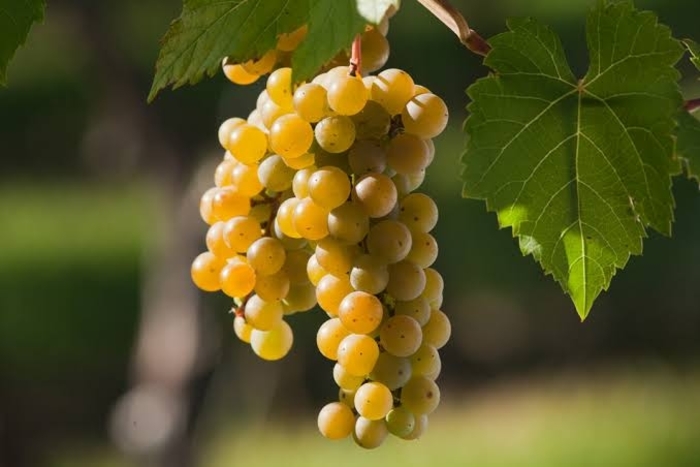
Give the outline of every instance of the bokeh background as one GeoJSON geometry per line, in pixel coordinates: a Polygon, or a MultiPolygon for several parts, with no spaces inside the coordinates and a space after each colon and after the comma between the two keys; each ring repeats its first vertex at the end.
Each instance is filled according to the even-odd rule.
{"type": "MultiPolygon", "coordinates": [[[[99,2],[83,0],[50,0],[45,23],[35,28],[9,69],[10,88],[0,90],[0,467],[235,466],[417,465],[456,466],[700,466],[700,196],[697,185],[678,177],[674,185],[677,206],[673,240],[651,232],[642,257],[633,257],[582,325],[570,301],[530,258],[522,258],[509,230],[500,231],[482,203],[460,199],[459,160],[464,141],[460,126],[466,116],[464,87],[487,71],[445,28],[413,0],[408,0],[390,25],[391,66],[403,68],[449,102],[452,126],[436,141],[437,155],[423,188],[437,199],[442,214],[436,233],[442,251],[437,266],[446,279],[445,311],[453,318],[453,339],[443,350],[443,401],[421,442],[390,441],[377,451],[363,452],[348,442],[329,443],[315,433],[315,412],[336,394],[330,363],[316,352],[314,334],[324,315],[316,311],[290,318],[297,334],[294,349],[282,363],[264,363],[233,336],[227,299],[196,292],[189,279],[189,262],[204,246],[205,227],[198,216],[197,199],[209,184],[220,152],[215,132],[224,118],[249,114],[261,84],[239,89],[217,76],[191,88],[165,92],[151,105],[145,105],[160,37],[180,9],[178,0],[99,2]]],[[[590,0],[454,0],[476,29],[487,37],[503,30],[505,16],[532,15],[551,24],[562,36],[576,72],[585,71],[584,16],[590,0]]],[[[697,0],[647,0],[637,4],[657,11],[678,37],[700,38],[697,0]]],[[[684,64],[686,95],[700,96],[696,73],[684,64]]]]}

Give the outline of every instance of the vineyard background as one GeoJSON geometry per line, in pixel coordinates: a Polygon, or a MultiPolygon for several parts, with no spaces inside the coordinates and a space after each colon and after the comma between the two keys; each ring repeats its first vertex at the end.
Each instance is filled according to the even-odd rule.
{"type": "MultiPolygon", "coordinates": [[[[9,69],[10,87],[0,92],[0,467],[48,466],[197,465],[277,465],[282,454],[286,465],[352,464],[358,460],[389,465],[419,465],[427,459],[438,465],[624,465],[700,465],[700,200],[697,184],[678,177],[674,187],[677,205],[673,240],[652,234],[643,257],[634,258],[600,299],[583,325],[569,300],[531,259],[522,257],[509,231],[497,231],[494,214],[487,214],[482,203],[461,200],[458,175],[467,85],[487,71],[443,26],[416,3],[407,0],[390,26],[391,67],[403,68],[449,103],[451,127],[436,142],[437,154],[424,186],[440,205],[441,219],[435,232],[442,252],[436,266],[447,282],[444,309],[453,319],[453,338],[444,351],[442,382],[446,394],[425,438],[417,443],[392,442],[375,454],[325,442],[313,432],[317,407],[335,396],[328,363],[315,350],[314,333],[323,318],[319,312],[294,317],[296,347],[282,363],[263,363],[233,337],[224,297],[199,296],[189,282],[189,262],[203,245],[205,227],[195,206],[221,153],[216,143],[216,126],[228,116],[247,116],[262,84],[235,88],[219,75],[192,88],[163,93],[150,107],[145,104],[160,36],[181,6],[175,0],[106,2],[51,0],[45,24],[37,26],[9,69]]],[[[587,1],[453,1],[485,38],[504,30],[504,17],[529,14],[551,24],[562,37],[576,71],[582,75],[586,65],[583,22],[587,1]]],[[[677,37],[698,37],[697,7],[692,0],[640,1],[636,6],[654,9],[677,37]]],[[[700,96],[697,73],[684,64],[684,90],[688,96],[700,96]]]]}

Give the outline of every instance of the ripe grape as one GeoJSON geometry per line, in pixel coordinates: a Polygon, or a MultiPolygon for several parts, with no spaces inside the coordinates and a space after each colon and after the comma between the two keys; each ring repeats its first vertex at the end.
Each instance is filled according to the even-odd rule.
{"type": "Polygon", "coordinates": [[[365,376],[356,376],[349,373],[347,371],[341,364],[335,363],[333,370],[333,376],[334,380],[338,386],[342,389],[348,390],[355,391],[363,384],[365,380],[365,376]]]}
{"type": "Polygon", "coordinates": [[[361,416],[357,418],[353,434],[353,437],[357,445],[366,449],[373,449],[379,447],[385,440],[388,434],[388,430],[384,420],[370,420],[361,416]]]}
{"type": "Polygon", "coordinates": [[[401,395],[401,403],[406,409],[418,415],[429,414],[433,412],[439,403],[440,399],[440,390],[436,383],[432,380],[423,376],[414,377],[402,388],[401,395]]]}
{"type": "Polygon", "coordinates": [[[240,261],[232,261],[228,263],[221,269],[219,277],[221,290],[230,297],[243,297],[252,292],[254,288],[256,280],[256,274],[253,268],[247,262],[238,260],[240,261]]]}
{"type": "Polygon", "coordinates": [[[387,320],[382,326],[380,330],[380,342],[386,351],[398,357],[408,357],[417,351],[421,344],[423,338],[421,327],[415,319],[405,315],[395,315],[387,320]]]}
{"type": "Polygon", "coordinates": [[[341,439],[350,435],[353,431],[355,423],[355,417],[349,406],[339,402],[332,402],[323,407],[319,413],[318,418],[318,426],[319,430],[324,437],[333,440],[341,439]]]}
{"type": "Polygon", "coordinates": [[[392,115],[400,114],[403,109],[409,100],[413,97],[414,87],[414,80],[404,71],[396,69],[387,69],[377,75],[372,85],[371,92],[371,99],[379,103],[392,115]]]}
{"type": "Polygon", "coordinates": [[[263,359],[272,361],[281,359],[289,352],[293,344],[293,335],[290,325],[282,319],[276,326],[269,330],[265,331],[254,329],[251,334],[251,347],[256,355],[263,359]]]}
{"type": "Polygon", "coordinates": [[[263,331],[268,331],[276,327],[283,320],[283,311],[281,302],[278,300],[268,301],[263,299],[255,293],[247,301],[244,308],[244,315],[247,323],[255,329],[263,331]]]}
{"type": "Polygon", "coordinates": [[[350,374],[358,376],[364,376],[369,374],[372,370],[379,356],[379,348],[377,342],[372,338],[366,335],[358,334],[350,334],[341,341],[338,348],[337,355],[338,363],[344,367],[350,374]]]}
{"type": "Polygon", "coordinates": [[[317,346],[322,355],[331,360],[337,360],[337,352],[340,342],[351,333],[342,323],[339,318],[331,318],[327,320],[319,327],[316,338],[317,346]]]}
{"type": "Polygon", "coordinates": [[[408,358],[398,357],[387,352],[381,352],[375,365],[369,376],[372,380],[381,382],[391,390],[396,390],[404,386],[412,376],[412,369],[411,362],[408,358]]]}
{"type": "Polygon", "coordinates": [[[269,75],[266,85],[266,88],[269,98],[281,107],[291,107],[293,103],[292,100],[293,96],[292,87],[292,69],[287,67],[277,69],[269,75]]]}
{"type": "Polygon", "coordinates": [[[449,115],[447,107],[441,98],[431,93],[422,93],[415,96],[409,101],[401,112],[403,124],[406,132],[413,134],[424,139],[437,137],[445,128],[448,121],[449,115]]]}
{"type": "Polygon", "coordinates": [[[327,221],[329,234],[333,237],[349,244],[356,244],[362,241],[366,236],[369,231],[370,222],[368,216],[360,205],[353,202],[349,201],[330,211],[327,221]]]}
{"type": "Polygon", "coordinates": [[[307,184],[310,197],[315,203],[329,211],[338,207],[347,201],[351,191],[351,185],[347,174],[337,167],[329,166],[324,166],[312,173],[308,180],[307,184]]]}
{"type": "Polygon", "coordinates": [[[343,298],[339,305],[338,312],[338,316],[343,324],[350,332],[358,334],[370,334],[380,325],[384,313],[382,304],[374,295],[364,292],[356,291],[350,293],[343,298]]]}
{"type": "Polygon", "coordinates": [[[345,74],[330,77],[332,80],[328,88],[327,96],[329,107],[339,115],[354,115],[361,111],[364,107],[369,97],[369,92],[363,83],[361,77],[352,76],[345,74]]]}
{"type": "Polygon", "coordinates": [[[391,410],[386,417],[386,424],[389,432],[397,437],[404,438],[410,435],[414,431],[416,424],[416,419],[415,415],[403,407],[399,406],[391,410]]]}
{"type": "Polygon", "coordinates": [[[329,116],[318,122],[315,128],[315,137],[317,142],[322,149],[332,154],[342,153],[348,150],[355,141],[356,133],[354,124],[352,120],[346,116],[339,115],[337,116],[329,116]]]}
{"type": "Polygon", "coordinates": [[[354,405],[357,411],[361,416],[371,420],[379,420],[384,418],[393,407],[393,397],[389,389],[384,384],[376,382],[368,382],[363,384],[357,389],[354,399],[354,405]]]}
{"type": "Polygon", "coordinates": [[[424,270],[419,266],[412,262],[407,260],[403,260],[389,266],[389,280],[386,290],[391,296],[397,300],[407,301],[415,299],[422,293],[425,287],[426,281],[424,270]]]}
{"type": "Polygon", "coordinates": [[[262,237],[251,244],[247,251],[247,259],[252,268],[260,275],[270,275],[279,271],[284,264],[286,257],[286,252],[279,240],[269,237],[262,237]]]}
{"type": "Polygon", "coordinates": [[[397,192],[396,187],[391,179],[386,175],[379,173],[367,173],[359,178],[355,183],[354,189],[352,193],[352,199],[363,207],[369,216],[373,218],[379,218],[388,215],[396,204],[397,198],[397,192]]]}
{"type": "Polygon", "coordinates": [[[438,349],[442,348],[447,342],[451,334],[451,324],[448,317],[440,310],[432,310],[429,321],[423,326],[423,336],[424,342],[433,346],[438,349]]]}
{"type": "Polygon", "coordinates": [[[237,126],[231,133],[226,146],[228,150],[235,159],[246,164],[251,164],[256,162],[263,158],[268,148],[267,135],[259,128],[248,123],[237,126]]]}
{"type": "Polygon", "coordinates": [[[202,290],[212,292],[220,290],[220,285],[219,276],[221,271],[225,264],[224,260],[207,251],[199,255],[193,262],[191,268],[191,277],[196,286],[202,290]]]}
{"type": "MultiPolygon", "coordinates": [[[[304,120],[296,114],[283,115],[276,119],[270,128],[269,141],[271,150],[283,157],[291,159],[298,157],[306,153],[310,148],[314,138],[314,133],[310,123],[304,120]]],[[[276,191],[284,191],[282,190],[273,190],[276,191]]]]}

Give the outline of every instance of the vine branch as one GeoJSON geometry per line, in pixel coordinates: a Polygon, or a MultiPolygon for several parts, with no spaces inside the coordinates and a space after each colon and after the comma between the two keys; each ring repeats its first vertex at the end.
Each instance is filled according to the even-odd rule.
{"type": "Polygon", "coordinates": [[[491,48],[487,41],[480,36],[477,32],[470,28],[468,23],[464,16],[446,0],[417,0],[444,24],[457,35],[461,43],[471,51],[482,56],[486,56],[491,48]]]}
{"type": "Polygon", "coordinates": [[[349,62],[350,66],[350,70],[349,71],[351,76],[361,75],[361,35],[358,34],[355,38],[352,44],[351,53],[351,57],[349,62]]]}

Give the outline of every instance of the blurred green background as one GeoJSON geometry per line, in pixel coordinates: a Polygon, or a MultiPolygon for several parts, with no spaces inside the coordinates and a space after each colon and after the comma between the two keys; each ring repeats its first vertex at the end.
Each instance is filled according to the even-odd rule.
{"type": "MultiPolygon", "coordinates": [[[[261,84],[239,89],[218,76],[191,88],[164,92],[152,106],[145,105],[160,37],[181,7],[176,0],[106,2],[50,0],[45,23],[33,29],[28,44],[20,50],[9,70],[10,87],[0,92],[0,466],[277,466],[373,465],[506,466],[700,466],[700,196],[697,185],[680,178],[674,184],[677,206],[673,240],[651,233],[642,257],[635,257],[600,298],[586,322],[581,324],[570,301],[530,258],[522,258],[509,230],[500,231],[481,203],[461,199],[458,176],[467,85],[487,71],[448,31],[413,0],[408,0],[390,25],[391,66],[405,69],[449,103],[451,127],[436,141],[437,155],[423,188],[437,199],[442,215],[436,233],[442,251],[437,266],[446,279],[445,311],[453,318],[453,339],[443,350],[443,401],[425,437],[417,442],[389,442],[377,451],[363,452],[348,442],[330,443],[315,433],[315,412],[336,394],[329,363],[315,351],[315,328],[324,320],[320,312],[293,317],[295,348],[282,363],[264,363],[234,338],[225,298],[197,294],[189,280],[189,262],[204,245],[204,229],[195,206],[221,156],[216,139],[217,125],[227,117],[248,115],[261,84]]],[[[454,0],[476,30],[486,37],[502,31],[507,16],[531,15],[548,22],[561,34],[575,71],[585,71],[584,15],[591,2],[580,0],[454,0]]],[[[654,9],[679,37],[700,38],[698,0],[647,0],[637,5],[654,9]]],[[[684,92],[700,96],[696,74],[684,64],[684,92]]]]}

